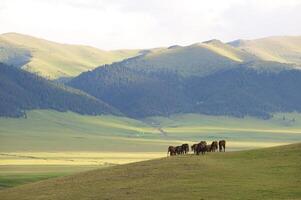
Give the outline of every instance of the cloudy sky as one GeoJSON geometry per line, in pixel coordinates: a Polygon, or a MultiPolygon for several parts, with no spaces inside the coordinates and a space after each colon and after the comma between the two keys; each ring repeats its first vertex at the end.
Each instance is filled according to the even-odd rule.
{"type": "Polygon", "coordinates": [[[13,32],[28,34],[59,42],[91,45],[103,49],[136,48],[147,48],[161,46],[169,46],[175,44],[186,45],[215,38],[225,41],[233,40],[238,38],[249,39],[274,35],[301,35],[301,0],[0,0],[0,33],[13,32]]]}

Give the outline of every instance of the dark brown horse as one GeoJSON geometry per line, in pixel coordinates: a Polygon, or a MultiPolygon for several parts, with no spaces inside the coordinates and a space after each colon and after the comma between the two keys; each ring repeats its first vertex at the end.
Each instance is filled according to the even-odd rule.
{"type": "Polygon", "coordinates": [[[189,145],[187,144],[182,144],[182,150],[183,154],[187,154],[189,151],[189,145]]]}
{"type": "Polygon", "coordinates": [[[226,145],[226,141],[224,140],[220,140],[219,143],[219,150],[220,152],[223,151],[225,152],[226,145]]]}
{"type": "Polygon", "coordinates": [[[168,148],[167,155],[167,157],[169,153],[171,157],[172,156],[176,155],[176,148],[173,146],[169,146],[168,148]]]}
{"type": "Polygon", "coordinates": [[[206,145],[206,152],[211,152],[212,151],[211,146],[212,145],[206,145]]]}
{"type": "Polygon", "coordinates": [[[218,142],[217,141],[213,141],[211,145],[211,151],[214,152],[217,150],[218,150],[218,142]]]}
{"type": "Polygon", "coordinates": [[[197,143],[196,154],[199,155],[200,153],[205,154],[205,153],[207,150],[206,145],[208,144],[204,141],[201,141],[198,145],[197,143]]]}
{"type": "Polygon", "coordinates": [[[193,144],[191,147],[191,149],[194,153],[195,155],[196,153],[196,149],[198,144],[193,144]]]}
{"type": "Polygon", "coordinates": [[[175,149],[177,155],[179,155],[183,154],[183,151],[182,146],[176,146],[175,149]]]}

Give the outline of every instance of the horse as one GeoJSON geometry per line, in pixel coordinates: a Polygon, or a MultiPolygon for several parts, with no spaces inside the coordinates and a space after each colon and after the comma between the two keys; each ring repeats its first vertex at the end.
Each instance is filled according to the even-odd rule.
{"type": "Polygon", "coordinates": [[[194,153],[195,155],[196,153],[196,149],[198,144],[193,144],[191,147],[191,149],[194,153]]]}
{"type": "Polygon", "coordinates": [[[177,155],[183,154],[183,150],[182,146],[176,146],[175,149],[177,155]]]}
{"type": "Polygon", "coordinates": [[[171,157],[172,156],[176,155],[176,148],[173,146],[169,146],[168,148],[167,155],[167,157],[169,153],[171,157]]]}
{"type": "Polygon", "coordinates": [[[214,152],[217,150],[218,150],[218,142],[217,141],[213,141],[211,145],[211,151],[214,152]]]}
{"type": "Polygon", "coordinates": [[[207,149],[206,147],[207,143],[205,141],[201,141],[201,142],[197,144],[196,153],[198,156],[200,153],[205,154],[205,153],[207,149]]]}
{"type": "Polygon", "coordinates": [[[185,155],[186,154],[189,152],[189,145],[187,144],[182,144],[182,151],[185,155]]]}
{"type": "Polygon", "coordinates": [[[226,145],[226,141],[224,140],[220,140],[219,143],[219,150],[220,152],[223,151],[225,152],[226,145]]]}
{"type": "Polygon", "coordinates": [[[212,151],[211,146],[212,145],[206,145],[206,152],[211,152],[212,151]]]}

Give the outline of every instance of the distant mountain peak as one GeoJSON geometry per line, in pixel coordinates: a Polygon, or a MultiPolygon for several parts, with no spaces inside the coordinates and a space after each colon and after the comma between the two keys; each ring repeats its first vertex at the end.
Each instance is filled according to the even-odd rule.
{"type": "Polygon", "coordinates": [[[168,49],[172,49],[181,48],[183,46],[177,45],[171,45],[173,46],[169,46],[168,49]]]}
{"type": "Polygon", "coordinates": [[[233,47],[238,47],[244,45],[247,41],[248,40],[238,39],[237,40],[231,41],[227,43],[229,45],[233,47]]]}
{"type": "Polygon", "coordinates": [[[225,44],[223,42],[217,39],[214,39],[210,40],[202,42],[202,43],[207,44],[225,44]]]}

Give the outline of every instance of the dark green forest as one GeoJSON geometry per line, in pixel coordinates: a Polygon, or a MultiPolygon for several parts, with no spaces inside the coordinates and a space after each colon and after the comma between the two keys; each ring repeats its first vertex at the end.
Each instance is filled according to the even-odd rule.
{"type": "Polygon", "coordinates": [[[44,79],[36,75],[11,66],[9,66],[0,63],[0,116],[15,117],[26,117],[26,110],[35,109],[53,109],[59,111],[71,111],[83,114],[93,115],[106,114],[121,114],[118,111],[102,101],[75,89],[56,83],[44,79]]]}
{"type": "Polygon", "coordinates": [[[265,119],[271,117],[273,112],[284,112],[301,111],[301,71],[292,69],[292,67],[285,64],[278,64],[271,70],[270,66],[275,66],[275,63],[269,62],[253,62],[240,64],[230,69],[225,69],[204,77],[196,75],[190,76],[182,76],[175,71],[161,69],[148,71],[147,68],[139,67],[135,68],[127,67],[128,61],[100,67],[92,71],[83,73],[69,82],[68,85],[86,92],[110,104],[128,116],[136,118],[158,115],[165,116],[177,113],[197,113],[213,115],[227,115],[239,117],[250,116],[260,117],[265,119]]]}

